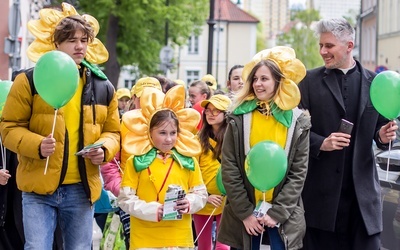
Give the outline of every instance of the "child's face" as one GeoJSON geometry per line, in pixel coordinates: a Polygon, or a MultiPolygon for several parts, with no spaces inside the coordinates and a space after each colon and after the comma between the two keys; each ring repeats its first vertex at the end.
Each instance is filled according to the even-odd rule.
{"type": "Polygon", "coordinates": [[[164,153],[169,152],[175,145],[177,138],[177,127],[174,121],[172,120],[167,120],[158,126],[152,129],[150,133],[153,142],[155,147],[159,150],[164,153]]]}
{"type": "Polygon", "coordinates": [[[217,128],[224,122],[225,114],[225,113],[219,110],[211,103],[209,103],[204,111],[207,122],[213,127],[217,127],[217,128]]]}
{"type": "Polygon", "coordinates": [[[129,110],[130,102],[130,98],[129,98],[125,96],[118,99],[118,107],[119,109],[124,111],[125,112],[129,110]]]}
{"type": "Polygon", "coordinates": [[[197,86],[192,86],[191,88],[190,86],[188,93],[189,91],[189,100],[192,106],[193,106],[197,103],[201,101],[206,99],[207,98],[207,94],[201,94],[201,89],[197,86]]]}

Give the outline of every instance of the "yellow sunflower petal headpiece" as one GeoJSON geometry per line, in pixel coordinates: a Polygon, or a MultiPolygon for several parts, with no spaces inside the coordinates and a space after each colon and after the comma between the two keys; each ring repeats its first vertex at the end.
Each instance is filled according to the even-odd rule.
{"type": "Polygon", "coordinates": [[[155,147],[154,146],[150,137],[150,123],[152,118],[156,112],[167,109],[172,110],[176,115],[179,121],[179,131],[177,141],[174,147],[179,154],[188,157],[193,157],[199,155],[201,152],[201,147],[191,131],[194,131],[200,120],[200,115],[196,110],[189,108],[185,108],[185,88],[181,85],[177,85],[169,90],[166,94],[155,88],[144,88],[143,92],[140,98],[140,103],[141,109],[133,110],[125,113],[122,119],[123,124],[129,131],[123,139],[122,146],[126,152],[130,155],[140,156],[146,154],[155,147]]]}
{"type": "MultiPolygon", "coordinates": [[[[27,50],[27,54],[30,60],[37,62],[41,56],[47,52],[52,51],[56,49],[52,39],[56,27],[60,22],[63,19],[69,16],[79,15],[73,6],[67,3],[62,3],[62,11],[54,9],[47,8],[40,10],[39,15],[40,16],[39,20],[30,20],[27,26],[30,32],[34,35],[35,39],[29,46],[27,50]]],[[[86,14],[81,16],[94,28],[94,40],[88,45],[85,59],[89,62],[95,64],[100,64],[107,61],[109,55],[107,50],[103,44],[96,36],[99,31],[99,22],[92,16],[86,14]]]]}
{"type": "Polygon", "coordinates": [[[301,96],[297,84],[306,76],[306,69],[303,63],[296,58],[295,52],[292,48],[283,46],[279,46],[261,51],[254,56],[251,62],[247,63],[244,67],[242,74],[242,78],[246,81],[252,70],[256,64],[263,60],[271,60],[278,66],[283,76],[276,94],[273,99],[274,103],[282,110],[290,110],[294,108],[299,104],[301,96]]]}

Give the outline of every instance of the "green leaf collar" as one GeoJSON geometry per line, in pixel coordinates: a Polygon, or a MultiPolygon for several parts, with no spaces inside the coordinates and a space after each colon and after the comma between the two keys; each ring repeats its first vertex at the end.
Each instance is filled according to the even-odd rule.
{"type": "MultiPolygon", "coordinates": [[[[139,156],[134,156],[133,159],[133,163],[136,171],[139,172],[149,167],[152,162],[154,161],[157,156],[157,149],[153,147],[149,152],[143,155],[139,156]]],[[[193,171],[195,167],[195,163],[192,157],[188,157],[181,154],[174,148],[170,151],[172,151],[171,155],[174,160],[177,161],[180,166],[188,169],[192,171],[193,171]]]]}
{"type": "MultiPolygon", "coordinates": [[[[272,103],[271,106],[271,110],[273,110],[272,114],[277,121],[283,125],[288,128],[290,127],[292,123],[293,112],[294,111],[290,110],[285,111],[281,109],[274,103],[272,103]]],[[[245,114],[251,112],[257,108],[257,99],[253,99],[253,100],[246,101],[236,108],[233,112],[234,115],[240,115],[245,114]]]]}
{"type": "Polygon", "coordinates": [[[86,67],[90,69],[95,75],[104,80],[107,80],[108,79],[106,75],[103,72],[98,66],[92,64],[85,60],[82,60],[82,64],[86,67]]]}

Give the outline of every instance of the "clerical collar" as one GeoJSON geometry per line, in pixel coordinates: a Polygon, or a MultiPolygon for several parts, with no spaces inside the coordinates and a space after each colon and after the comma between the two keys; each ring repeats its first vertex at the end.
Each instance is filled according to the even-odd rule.
{"type": "Polygon", "coordinates": [[[353,65],[351,67],[344,69],[340,68],[336,69],[342,71],[342,72],[345,76],[348,72],[350,70],[354,68],[355,68],[356,64],[355,60],[353,60],[353,65]]]}

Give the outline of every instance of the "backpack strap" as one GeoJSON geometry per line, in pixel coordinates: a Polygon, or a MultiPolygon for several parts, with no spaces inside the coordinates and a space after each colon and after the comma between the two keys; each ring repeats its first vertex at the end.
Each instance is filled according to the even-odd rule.
{"type": "Polygon", "coordinates": [[[28,69],[23,69],[15,71],[12,73],[12,77],[11,80],[14,81],[18,74],[25,73],[29,83],[31,91],[31,95],[33,96],[38,93],[34,85],[33,78],[33,72],[34,68],[33,67],[28,69]]]}

